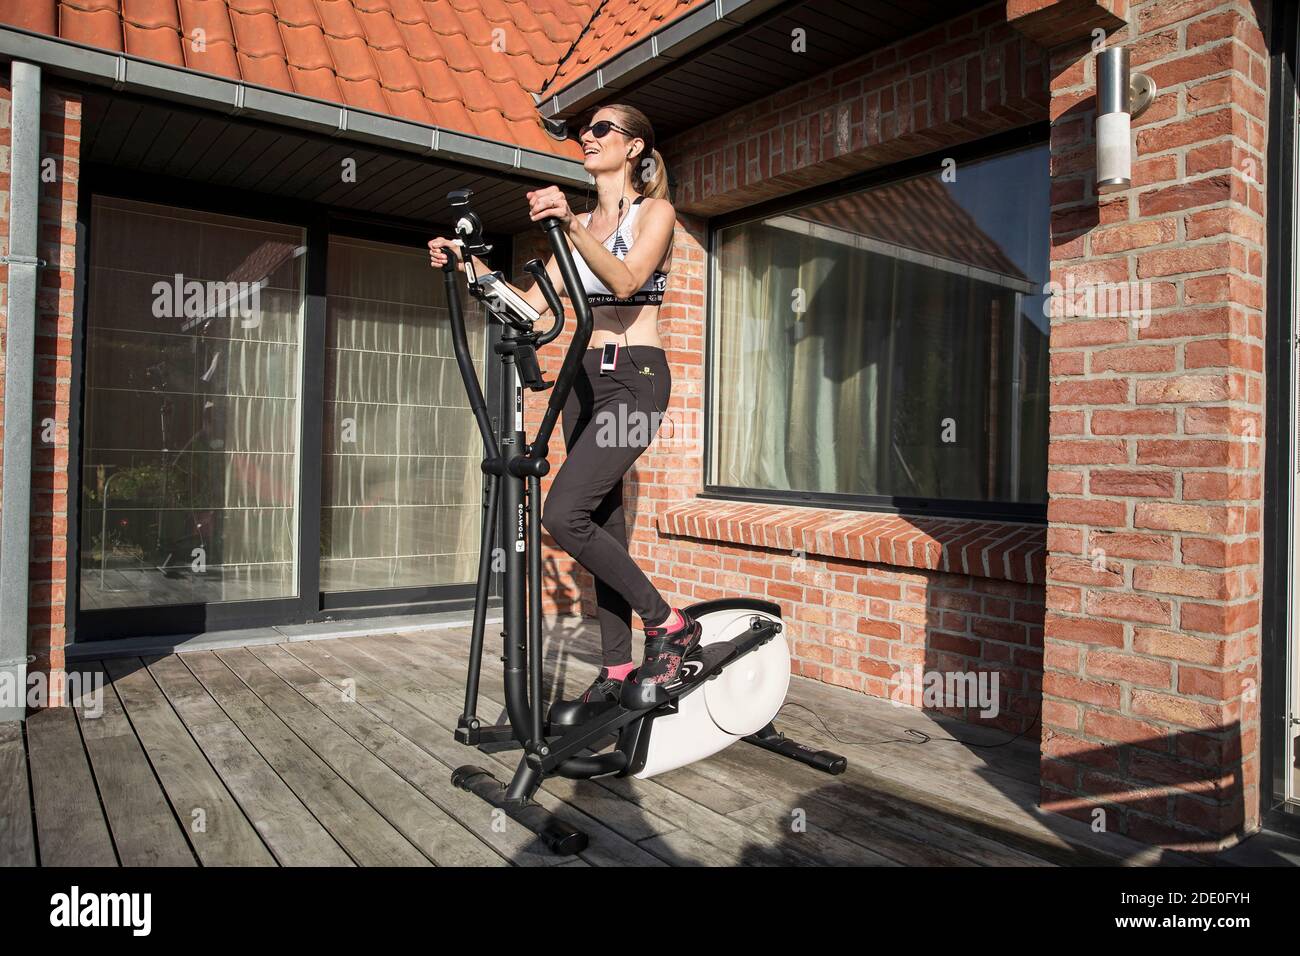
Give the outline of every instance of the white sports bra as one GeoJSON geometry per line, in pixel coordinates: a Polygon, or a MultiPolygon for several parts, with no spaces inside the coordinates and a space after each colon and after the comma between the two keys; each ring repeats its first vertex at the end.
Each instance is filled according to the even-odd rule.
{"type": "MultiPolygon", "coordinates": [[[[576,266],[591,307],[614,305],[640,306],[661,304],[669,275],[656,269],[643,286],[629,297],[621,298],[613,295],[611,291],[591,270],[575,247],[573,251],[576,266]]],[[[636,197],[625,219],[603,245],[622,261],[630,250],[630,244],[625,238],[624,234],[639,213],[644,197],[636,197]]],[[[584,225],[590,225],[590,212],[584,225]]]]}

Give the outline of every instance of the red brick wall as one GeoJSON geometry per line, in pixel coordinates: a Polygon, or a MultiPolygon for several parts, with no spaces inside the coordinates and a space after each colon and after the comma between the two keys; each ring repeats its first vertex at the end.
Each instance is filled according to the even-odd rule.
{"type": "Polygon", "coordinates": [[[1053,320],[1050,520],[1043,712],[1043,805],[1144,840],[1190,846],[1254,829],[1258,821],[1258,713],[1263,403],[1264,158],[1268,63],[1257,19],[1263,4],[1162,0],[1132,4],[1129,25],[1109,40],[1131,46],[1133,66],[1155,80],[1161,92],[1137,122],[1132,189],[1108,196],[1094,196],[1094,60],[1085,40],[1059,49],[1052,56],[1053,280],[1062,283],[1149,282],[1151,320],[1112,314],[1058,314],[1053,320]]]}
{"type": "Polygon", "coordinates": [[[661,150],[678,183],[675,199],[681,209],[700,215],[712,215],[869,169],[941,150],[1047,118],[1046,58],[1041,48],[1008,25],[1003,3],[993,4],[823,73],[673,139],[661,150]]]}
{"type": "MultiPolygon", "coordinates": [[[[29,671],[61,673],[64,665],[69,489],[68,431],[70,403],[77,186],[79,173],[81,104],[79,96],[46,86],[43,92],[42,161],[54,159],[54,179],[41,185],[39,257],[48,263],[39,273],[34,403],[32,528],[30,562],[29,651],[36,658],[29,671]]],[[[7,73],[0,80],[0,228],[0,243],[7,253],[9,207],[10,90],[7,73]]],[[[0,331],[8,328],[7,267],[0,265],[0,331]]],[[[0,424],[5,419],[0,397],[0,424]]],[[[62,702],[52,692],[51,704],[62,702]]],[[[3,396],[3,377],[0,373],[0,392],[3,396]]]]}
{"type": "MultiPolygon", "coordinates": [[[[659,321],[673,376],[671,420],[629,475],[624,498],[635,527],[630,551],[671,603],[686,603],[744,593],[777,602],[783,609],[796,673],[878,696],[891,697],[896,676],[913,669],[997,673],[1000,687],[1000,714],[992,720],[975,718],[970,707],[954,712],[1019,732],[1031,726],[1038,710],[1043,609],[1043,527],[884,517],[854,512],[713,502],[696,506],[703,483],[704,396],[708,215],[1047,118],[1046,59],[1037,46],[1007,26],[1003,9],[997,4],[844,65],[667,143],[664,152],[676,185],[679,219],[670,287],[659,321]]],[[[548,548],[548,610],[593,609],[589,576],[558,550],[548,548]]],[[[544,251],[537,236],[518,236],[516,265],[544,251]]],[[[550,448],[553,467],[564,461],[558,435],[550,448]]],[[[542,361],[554,371],[563,353],[553,347],[542,361]]],[[[543,403],[533,396],[530,415],[535,422],[543,403]]]]}

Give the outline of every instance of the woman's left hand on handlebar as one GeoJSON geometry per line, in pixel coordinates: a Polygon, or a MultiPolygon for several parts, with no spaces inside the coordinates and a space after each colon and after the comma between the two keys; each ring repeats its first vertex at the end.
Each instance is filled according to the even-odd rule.
{"type": "Polygon", "coordinates": [[[574,217],[564,193],[557,186],[551,186],[528,192],[530,219],[535,222],[548,218],[557,218],[566,229],[572,224],[574,217]]]}
{"type": "Polygon", "coordinates": [[[430,264],[433,268],[440,269],[448,262],[449,258],[454,258],[458,270],[463,268],[459,250],[454,240],[438,237],[427,243],[430,255],[430,264]]]}

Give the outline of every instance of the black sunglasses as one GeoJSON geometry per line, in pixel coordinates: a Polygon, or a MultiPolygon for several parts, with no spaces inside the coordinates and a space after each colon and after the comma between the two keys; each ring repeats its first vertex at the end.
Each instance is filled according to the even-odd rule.
{"type": "Polygon", "coordinates": [[[593,124],[589,124],[582,127],[579,131],[578,135],[579,141],[586,133],[590,132],[598,139],[603,139],[612,129],[629,136],[634,136],[631,132],[623,128],[608,120],[602,120],[593,124]]]}

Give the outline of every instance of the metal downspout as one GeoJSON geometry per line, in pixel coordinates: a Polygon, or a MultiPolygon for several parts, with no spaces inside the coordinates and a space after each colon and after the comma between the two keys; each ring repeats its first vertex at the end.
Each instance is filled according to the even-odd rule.
{"type": "Polygon", "coordinates": [[[28,622],[34,368],[36,318],[38,215],[40,168],[41,68],[26,62],[14,61],[11,65],[11,132],[8,254],[3,258],[8,268],[8,301],[5,358],[2,512],[0,519],[0,720],[22,719],[25,715],[26,682],[29,659],[28,622]]]}

